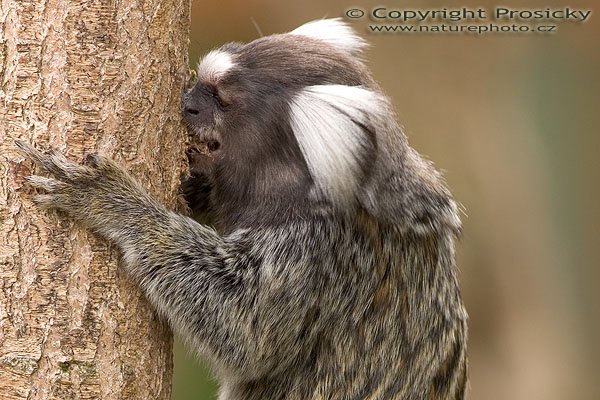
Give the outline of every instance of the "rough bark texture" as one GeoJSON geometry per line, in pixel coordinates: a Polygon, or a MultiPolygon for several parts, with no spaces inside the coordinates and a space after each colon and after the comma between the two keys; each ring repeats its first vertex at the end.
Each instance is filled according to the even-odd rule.
{"type": "Polygon", "coordinates": [[[32,165],[16,153],[13,140],[19,138],[43,148],[54,147],[80,161],[86,153],[99,151],[121,161],[154,195],[174,207],[183,159],[184,131],[179,118],[179,101],[187,71],[187,54],[190,0],[2,0],[0,12],[0,399],[169,399],[172,365],[172,336],[165,323],[159,320],[142,295],[118,266],[118,255],[115,249],[57,213],[39,211],[30,201],[31,197],[21,178],[32,165]]]}

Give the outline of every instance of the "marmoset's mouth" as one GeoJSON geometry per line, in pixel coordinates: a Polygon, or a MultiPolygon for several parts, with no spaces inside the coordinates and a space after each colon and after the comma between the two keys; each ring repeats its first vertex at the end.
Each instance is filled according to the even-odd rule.
{"type": "Polygon", "coordinates": [[[220,142],[216,141],[217,140],[214,140],[205,142],[207,148],[210,153],[213,153],[219,150],[220,148],[220,142]]]}
{"type": "Polygon", "coordinates": [[[205,159],[206,162],[212,159],[217,155],[221,145],[219,141],[214,139],[210,139],[205,137],[203,138],[198,135],[191,135],[189,143],[187,152],[189,157],[193,158],[200,157],[205,159]]]}
{"type": "Polygon", "coordinates": [[[192,143],[189,147],[189,151],[200,153],[206,155],[210,155],[218,151],[220,147],[220,143],[217,141],[199,141],[196,143],[192,143]]]}
{"type": "Polygon", "coordinates": [[[196,129],[198,128],[189,130],[188,153],[194,153],[211,157],[215,155],[219,151],[221,144],[214,130],[210,129],[196,129]]]}

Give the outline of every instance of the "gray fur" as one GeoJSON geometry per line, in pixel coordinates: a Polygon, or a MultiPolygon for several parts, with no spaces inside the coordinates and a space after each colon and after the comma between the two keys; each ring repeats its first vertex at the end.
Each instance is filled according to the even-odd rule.
{"type": "Polygon", "coordinates": [[[81,166],[55,153],[44,154],[20,142],[21,151],[53,176],[48,179],[32,177],[29,183],[46,193],[35,198],[40,205],[60,209],[119,246],[128,272],[141,285],[151,302],[196,353],[210,361],[221,383],[221,400],[322,399],[445,399],[464,399],[466,387],[466,314],[460,298],[454,255],[454,240],[460,228],[456,207],[435,169],[410,148],[386,101],[356,117],[344,115],[358,125],[353,134],[365,134],[360,146],[347,147],[358,164],[352,170],[353,186],[343,186],[348,202],[331,200],[340,194],[313,190],[321,178],[318,170],[309,165],[299,144],[290,117],[291,102],[306,87],[320,85],[357,85],[383,96],[364,66],[343,48],[356,50],[351,37],[343,39],[341,50],[313,38],[296,34],[265,37],[246,45],[228,44],[220,50],[231,53],[233,62],[222,75],[212,69],[209,82],[201,81],[183,98],[184,118],[199,138],[219,143],[206,168],[193,176],[209,182],[188,181],[186,191],[197,184],[208,197],[188,196],[194,202],[209,202],[215,228],[169,211],[149,196],[122,168],[102,156],[92,156],[81,166]]]}

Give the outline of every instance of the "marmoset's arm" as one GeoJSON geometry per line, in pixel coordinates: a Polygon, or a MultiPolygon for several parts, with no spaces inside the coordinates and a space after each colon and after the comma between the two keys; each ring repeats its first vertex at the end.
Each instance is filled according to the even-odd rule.
{"type": "Polygon", "coordinates": [[[306,224],[289,226],[284,229],[266,228],[254,230],[243,229],[222,237],[213,229],[184,216],[169,211],[146,193],[137,182],[111,160],[98,156],[88,156],[85,165],[78,165],[56,152],[43,153],[21,142],[16,142],[21,152],[50,174],[52,178],[34,175],[27,178],[28,183],[44,192],[34,197],[34,202],[43,207],[58,209],[116,244],[122,252],[125,268],[141,286],[152,303],[186,339],[196,351],[208,357],[230,373],[242,371],[247,378],[253,373],[260,377],[264,372],[283,368],[297,356],[315,325],[309,326],[303,323],[308,313],[315,305],[315,271],[309,267],[317,255],[314,246],[326,237],[317,238],[318,233],[306,224]]]}

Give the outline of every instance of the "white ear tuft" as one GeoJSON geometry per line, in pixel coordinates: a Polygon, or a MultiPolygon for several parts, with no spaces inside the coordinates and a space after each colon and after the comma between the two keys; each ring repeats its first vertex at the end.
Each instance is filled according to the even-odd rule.
{"type": "Polygon", "coordinates": [[[301,26],[290,32],[289,34],[300,35],[323,41],[334,47],[354,55],[358,54],[361,50],[367,46],[367,42],[357,35],[353,29],[339,18],[333,19],[326,19],[311,21],[301,26]]]}
{"type": "Polygon", "coordinates": [[[307,87],[292,100],[290,112],[291,118],[291,126],[318,190],[336,204],[346,204],[354,200],[361,175],[361,162],[364,158],[370,143],[364,128],[371,126],[385,108],[384,99],[379,94],[361,87],[338,85],[320,85],[307,87]]]}

